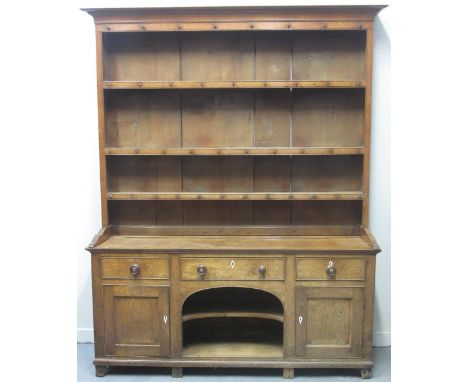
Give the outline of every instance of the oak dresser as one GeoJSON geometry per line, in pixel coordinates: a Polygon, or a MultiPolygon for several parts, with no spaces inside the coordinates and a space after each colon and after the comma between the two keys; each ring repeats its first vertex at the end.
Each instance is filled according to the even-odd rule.
{"type": "Polygon", "coordinates": [[[360,368],[363,379],[371,376],[375,257],[380,250],[368,228],[373,26],[375,17],[384,6],[304,7],[260,7],[85,9],[94,18],[96,30],[98,112],[102,227],[88,248],[92,258],[96,374],[103,377],[111,366],[170,367],[173,377],[181,377],[185,367],[246,367],[282,369],[284,378],[293,378],[295,368],[360,368]]]}

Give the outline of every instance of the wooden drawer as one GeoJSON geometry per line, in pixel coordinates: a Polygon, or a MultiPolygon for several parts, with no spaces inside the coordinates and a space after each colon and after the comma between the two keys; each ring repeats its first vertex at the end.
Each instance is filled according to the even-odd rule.
{"type": "Polygon", "coordinates": [[[195,258],[181,258],[181,279],[184,280],[274,280],[284,280],[285,274],[285,258],[249,257],[244,257],[240,258],[232,257],[205,257],[195,258]],[[200,274],[197,269],[201,266],[205,268],[205,274],[200,274]],[[266,269],[262,275],[261,268],[266,269]]]}
{"type": "Polygon", "coordinates": [[[153,257],[103,257],[101,260],[101,275],[103,279],[169,279],[169,263],[167,258],[153,257]],[[138,272],[135,276],[131,273],[130,268],[133,265],[137,265],[138,272]]]}
{"type": "Polygon", "coordinates": [[[364,281],[366,272],[366,262],[365,258],[335,258],[331,257],[315,258],[302,258],[298,257],[296,260],[296,280],[336,280],[359,281],[364,281]],[[334,277],[331,277],[326,273],[331,261],[336,273],[334,277]]]}

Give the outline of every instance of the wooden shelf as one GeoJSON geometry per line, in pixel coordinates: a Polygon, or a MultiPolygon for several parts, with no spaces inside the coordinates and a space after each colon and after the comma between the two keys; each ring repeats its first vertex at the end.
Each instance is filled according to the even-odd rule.
{"type": "Polygon", "coordinates": [[[182,321],[187,321],[196,319],[209,318],[227,318],[231,317],[244,318],[258,318],[269,319],[278,321],[283,322],[284,318],[282,314],[268,313],[264,312],[246,311],[248,310],[240,311],[241,310],[223,311],[218,310],[216,311],[212,311],[186,314],[182,316],[182,321]]]}
{"type": "Polygon", "coordinates": [[[198,193],[190,192],[174,192],[170,193],[162,192],[111,192],[107,193],[107,200],[363,200],[363,192],[273,192],[269,193],[259,192],[222,192],[218,193],[212,192],[202,192],[198,193]]]}
{"type": "Polygon", "coordinates": [[[182,352],[182,357],[210,358],[211,357],[228,357],[237,358],[241,357],[258,358],[283,358],[283,348],[281,344],[256,342],[228,341],[214,341],[212,342],[196,343],[185,345],[182,352]]]}
{"type": "Polygon", "coordinates": [[[183,322],[196,319],[209,318],[227,318],[231,317],[244,318],[258,318],[275,320],[281,322],[285,321],[282,313],[267,304],[262,304],[258,302],[254,305],[250,303],[242,302],[243,303],[228,301],[223,302],[218,302],[213,306],[206,306],[189,309],[188,311],[184,311],[182,318],[183,322]]]}
{"type": "Polygon", "coordinates": [[[245,89],[276,88],[366,88],[366,81],[103,81],[103,88],[106,89],[214,89],[241,88],[245,89]]]}
{"type": "Polygon", "coordinates": [[[291,148],[285,147],[265,147],[211,148],[123,148],[115,147],[105,149],[105,154],[109,156],[114,155],[176,155],[180,156],[187,155],[205,155],[209,156],[218,155],[282,155],[286,156],[293,155],[355,155],[364,154],[366,148],[362,147],[295,147],[291,148]]]}

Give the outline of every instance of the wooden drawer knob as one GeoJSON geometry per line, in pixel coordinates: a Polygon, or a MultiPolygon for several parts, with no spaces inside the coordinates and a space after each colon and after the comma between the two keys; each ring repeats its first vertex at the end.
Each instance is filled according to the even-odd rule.
{"type": "Polygon", "coordinates": [[[266,273],[266,267],[262,264],[261,266],[260,264],[258,271],[260,274],[260,275],[264,277],[266,273]]]}
{"type": "Polygon", "coordinates": [[[207,270],[206,266],[202,265],[199,265],[197,268],[197,273],[202,277],[206,275],[207,271],[207,270]]]}
{"type": "Polygon", "coordinates": [[[138,264],[132,264],[130,267],[130,272],[134,277],[138,275],[140,272],[140,268],[138,264]]]}
{"type": "Polygon", "coordinates": [[[336,268],[333,262],[334,261],[330,261],[327,268],[327,274],[329,278],[334,278],[336,275],[336,268]]]}

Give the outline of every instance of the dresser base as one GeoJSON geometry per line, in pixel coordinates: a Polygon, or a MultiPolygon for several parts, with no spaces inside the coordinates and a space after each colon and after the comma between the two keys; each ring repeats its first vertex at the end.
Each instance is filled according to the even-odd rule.
{"type": "Polygon", "coordinates": [[[366,379],[371,378],[371,373],[373,365],[373,361],[355,360],[357,361],[343,360],[317,360],[297,361],[275,360],[253,360],[225,359],[221,360],[217,359],[154,359],[123,358],[97,358],[93,361],[96,368],[96,376],[100,377],[105,376],[111,366],[148,367],[167,367],[172,368],[172,378],[181,378],[183,375],[183,368],[283,368],[283,379],[294,379],[294,369],[298,368],[307,369],[321,369],[330,368],[353,369],[361,369],[361,378],[366,379]]]}

